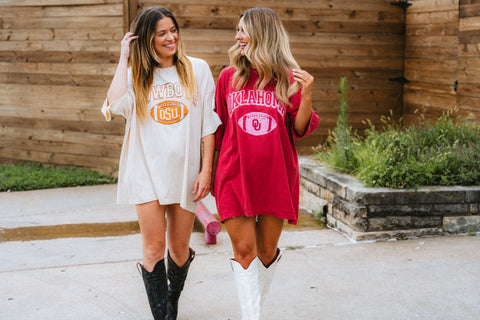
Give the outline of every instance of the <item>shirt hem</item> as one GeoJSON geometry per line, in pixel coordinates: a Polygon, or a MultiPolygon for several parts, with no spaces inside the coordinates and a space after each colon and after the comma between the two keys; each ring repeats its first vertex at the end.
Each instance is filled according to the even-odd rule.
{"type": "Polygon", "coordinates": [[[267,215],[276,217],[285,220],[287,220],[289,224],[296,225],[298,221],[298,213],[295,217],[295,214],[290,212],[289,213],[285,213],[262,211],[258,211],[252,212],[254,211],[244,212],[230,212],[226,214],[225,213],[221,213],[220,209],[219,212],[220,219],[222,223],[226,220],[231,218],[244,217],[253,217],[263,215],[267,215]],[[291,216],[294,215],[294,217],[291,216]]]}
{"type": "Polygon", "coordinates": [[[182,202],[181,200],[175,199],[176,200],[168,199],[159,199],[155,197],[153,198],[139,199],[135,200],[131,200],[123,201],[117,200],[117,204],[122,205],[133,205],[142,204],[154,201],[158,201],[160,205],[162,205],[181,204],[182,202]]]}

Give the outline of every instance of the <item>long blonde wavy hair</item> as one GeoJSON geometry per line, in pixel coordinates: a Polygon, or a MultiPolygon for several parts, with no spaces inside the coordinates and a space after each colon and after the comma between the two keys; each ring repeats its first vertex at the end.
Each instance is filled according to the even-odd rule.
{"type": "Polygon", "coordinates": [[[186,57],[184,45],[180,33],[178,24],[172,13],[168,9],[157,6],[146,8],[140,12],[132,23],[130,31],[139,38],[131,42],[129,61],[132,71],[132,77],[133,87],[136,98],[136,113],[138,118],[142,120],[148,115],[148,96],[150,92],[153,81],[153,76],[155,68],[160,64],[161,60],[156,53],[154,46],[154,40],[157,22],[166,17],[171,18],[178,32],[178,39],[174,61],[181,84],[187,93],[187,98],[193,99],[195,92],[196,85],[192,66],[190,60],[186,57]]]}
{"type": "Polygon", "coordinates": [[[299,68],[298,64],[291,53],[288,34],[279,17],[274,11],[268,8],[254,8],[244,11],[241,16],[243,23],[242,28],[250,40],[245,49],[245,56],[241,56],[241,50],[239,41],[229,49],[230,62],[236,70],[233,77],[235,88],[238,90],[248,83],[252,68],[256,69],[259,75],[259,79],[255,85],[257,89],[262,90],[266,85],[272,81],[276,81],[276,87],[275,91],[278,100],[285,105],[290,105],[289,98],[299,90],[299,86],[296,82],[291,86],[289,79],[289,69],[299,68]]]}

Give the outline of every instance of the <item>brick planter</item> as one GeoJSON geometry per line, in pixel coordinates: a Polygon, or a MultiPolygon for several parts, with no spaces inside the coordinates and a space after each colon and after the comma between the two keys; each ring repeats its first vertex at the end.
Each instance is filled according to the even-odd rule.
{"type": "Polygon", "coordinates": [[[323,165],[312,157],[300,157],[300,205],[311,212],[322,212],[326,215],[327,225],[344,233],[354,240],[364,240],[402,238],[450,234],[462,234],[474,232],[480,232],[480,186],[464,187],[423,187],[416,190],[408,189],[367,188],[352,176],[334,172],[323,165]]]}

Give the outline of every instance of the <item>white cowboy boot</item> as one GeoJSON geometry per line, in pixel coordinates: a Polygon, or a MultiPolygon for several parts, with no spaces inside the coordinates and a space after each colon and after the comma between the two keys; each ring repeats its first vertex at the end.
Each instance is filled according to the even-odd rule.
{"type": "Polygon", "coordinates": [[[273,262],[266,268],[259,259],[259,284],[261,292],[261,297],[260,306],[262,306],[265,300],[266,295],[267,295],[277,266],[282,256],[282,252],[278,247],[277,251],[277,255],[273,262]]]}
{"type": "Polygon", "coordinates": [[[242,316],[242,320],[260,320],[260,290],[258,276],[259,265],[262,264],[257,256],[250,264],[248,268],[244,269],[241,264],[234,260],[230,260],[233,271],[235,283],[240,304],[242,316]]]}

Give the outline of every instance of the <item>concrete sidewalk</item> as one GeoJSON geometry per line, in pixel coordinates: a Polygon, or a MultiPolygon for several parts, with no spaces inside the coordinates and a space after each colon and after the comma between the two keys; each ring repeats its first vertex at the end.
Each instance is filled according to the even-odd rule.
{"type": "MultiPolygon", "coordinates": [[[[480,236],[454,236],[367,243],[354,243],[332,229],[307,230],[299,228],[286,230],[279,241],[284,253],[264,309],[266,319],[355,319],[480,319],[480,236]]],[[[141,260],[141,239],[139,234],[110,237],[61,238],[48,240],[18,241],[4,241],[0,243],[0,319],[152,319],[141,278],[136,268],[136,262],[141,260]]],[[[137,219],[133,206],[115,206],[115,185],[0,194],[0,233],[6,229],[68,224],[127,222],[137,219]]],[[[228,234],[221,232],[217,237],[217,245],[205,245],[203,232],[193,233],[191,245],[198,254],[192,265],[180,303],[179,320],[230,320],[241,319],[229,261],[232,255],[228,234]]],[[[215,207],[211,198],[204,202],[215,213],[215,207]]]]}

